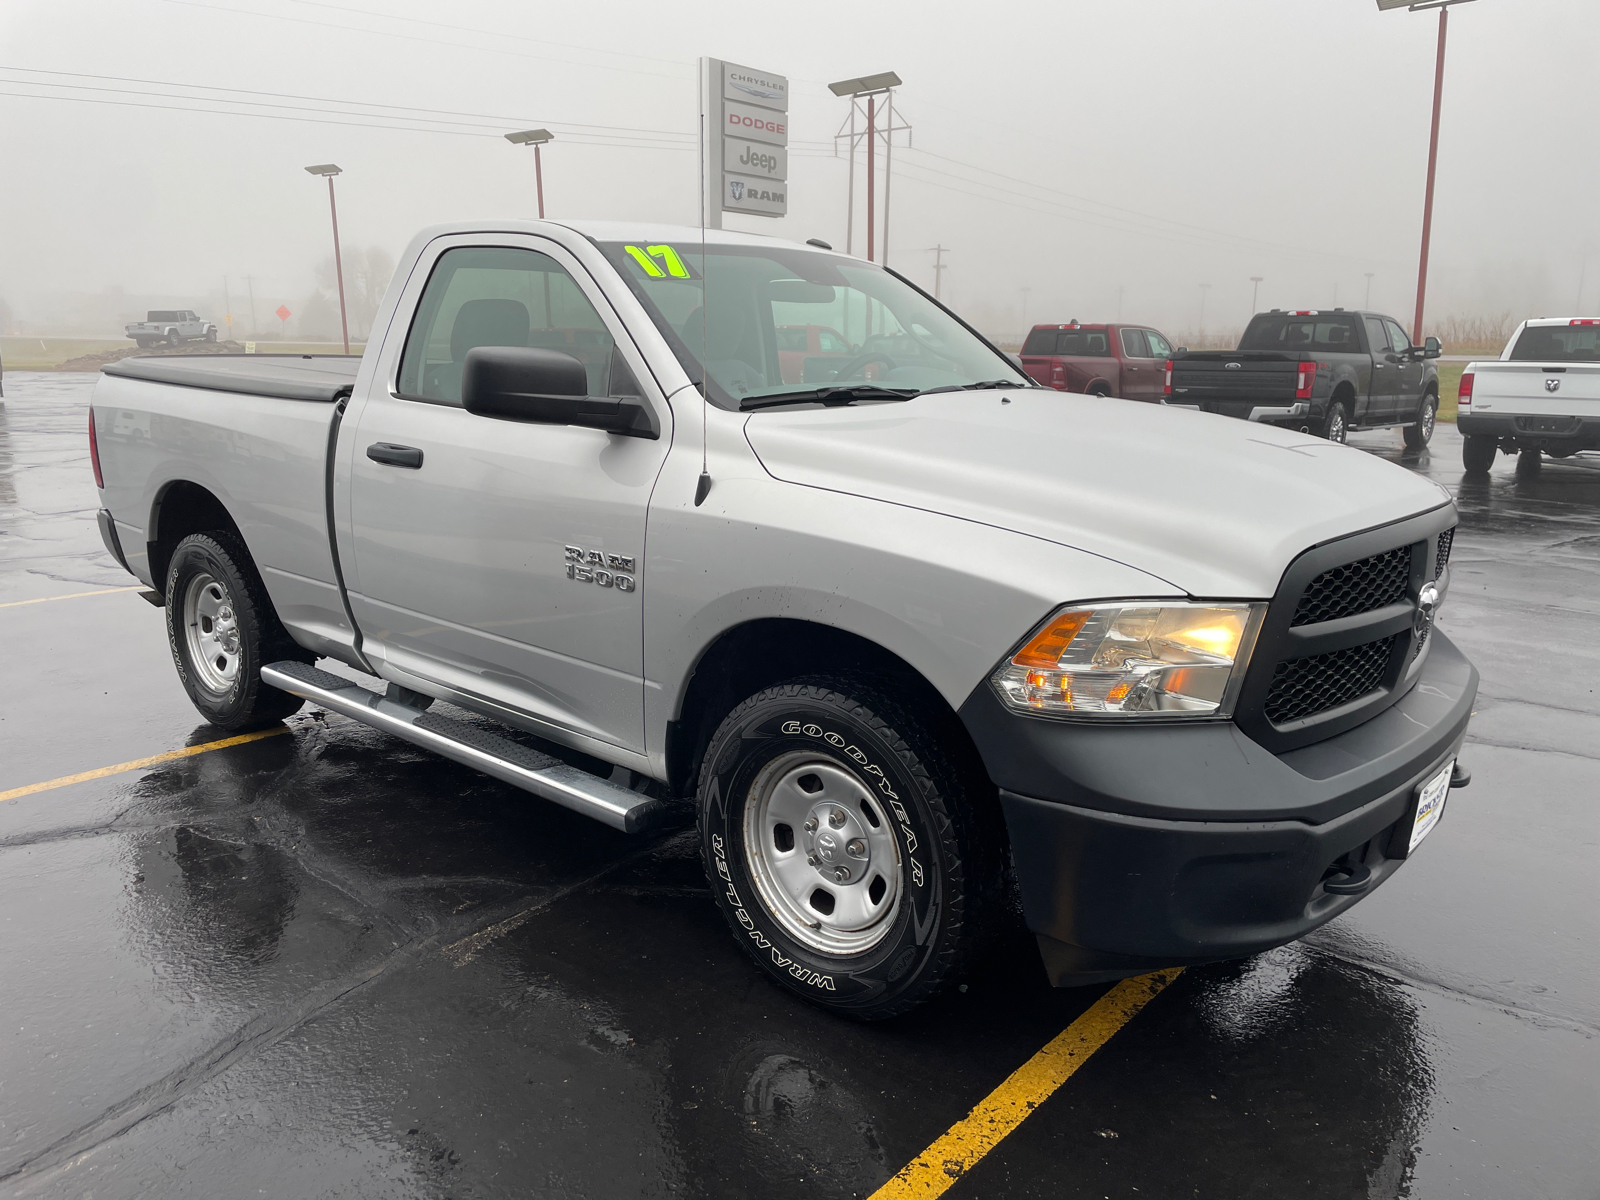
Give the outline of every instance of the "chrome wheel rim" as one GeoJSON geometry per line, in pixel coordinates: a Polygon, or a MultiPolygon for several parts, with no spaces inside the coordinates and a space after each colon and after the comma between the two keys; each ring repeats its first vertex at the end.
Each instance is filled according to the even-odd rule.
{"type": "Polygon", "coordinates": [[[891,814],[865,782],[833,760],[805,751],[782,754],[763,769],[752,784],[744,809],[743,838],[750,876],[764,905],[790,937],[820,952],[843,956],[863,953],[881,942],[893,924],[903,892],[901,853],[891,828],[891,814]]]}
{"type": "Polygon", "coordinates": [[[1436,417],[1434,405],[1425,401],[1420,426],[1421,439],[1425,443],[1429,441],[1434,428],[1436,417]]]}
{"type": "Polygon", "coordinates": [[[184,630],[189,662],[201,685],[211,693],[224,694],[231,689],[239,674],[242,644],[233,602],[225,586],[211,574],[201,572],[192,577],[185,590],[183,601],[184,630]]]}
{"type": "Polygon", "coordinates": [[[1344,443],[1346,436],[1346,427],[1342,411],[1336,411],[1329,419],[1328,440],[1338,443],[1344,443]]]}

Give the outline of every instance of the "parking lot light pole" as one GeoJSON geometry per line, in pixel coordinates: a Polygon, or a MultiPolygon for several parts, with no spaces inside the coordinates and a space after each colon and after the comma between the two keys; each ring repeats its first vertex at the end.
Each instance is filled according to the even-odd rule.
{"type": "Polygon", "coordinates": [[[343,349],[347,356],[350,352],[345,291],[343,281],[333,177],[341,173],[341,168],[333,164],[319,164],[305,167],[309,174],[327,177],[331,214],[336,276],[340,306],[343,349]]]}
{"type": "Polygon", "coordinates": [[[1416,303],[1412,335],[1413,344],[1422,345],[1422,328],[1430,244],[1432,211],[1435,188],[1436,162],[1439,133],[1447,35],[1448,8],[1451,4],[1470,2],[1470,0],[1377,0],[1379,11],[1400,8],[1416,11],[1439,8],[1439,25],[1428,161],[1427,168],[1416,303]]]}
{"type": "Polygon", "coordinates": [[[545,129],[532,129],[505,134],[505,139],[514,144],[531,145],[534,150],[538,215],[540,219],[544,219],[545,211],[542,182],[541,146],[553,140],[553,134],[545,129]]]}
{"type": "Polygon", "coordinates": [[[1252,318],[1258,310],[1258,305],[1259,285],[1264,279],[1264,277],[1249,277],[1253,285],[1251,313],[1252,318]]]}
{"type": "MultiPolygon", "coordinates": [[[[868,76],[839,81],[828,85],[834,95],[852,99],[852,126],[849,138],[849,150],[851,158],[850,218],[853,222],[853,178],[856,137],[853,120],[856,102],[866,97],[867,187],[866,214],[867,259],[875,262],[875,164],[877,128],[876,100],[879,95],[886,96],[886,132],[891,140],[894,132],[892,100],[892,89],[903,82],[895,72],[887,71],[868,76]]],[[[885,258],[887,253],[888,213],[888,181],[886,177],[884,226],[885,258]]]]}
{"type": "Polygon", "coordinates": [[[1371,282],[1375,273],[1371,272],[1365,272],[1366,285],[1364,307],[1366,309],[1370,309],[1370,298],[1371,282]]]}

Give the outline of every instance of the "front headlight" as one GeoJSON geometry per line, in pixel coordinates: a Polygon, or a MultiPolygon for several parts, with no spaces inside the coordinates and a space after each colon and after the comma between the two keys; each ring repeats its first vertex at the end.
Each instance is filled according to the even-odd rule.
{"type": "Polygon", "coordinates": [[[1062,610],[1045,622],[991,677],[996,690],[1012,708],[1032,714],[1137,717],[1230,717],[1266,604],[1127,601],[1062,610]]]}

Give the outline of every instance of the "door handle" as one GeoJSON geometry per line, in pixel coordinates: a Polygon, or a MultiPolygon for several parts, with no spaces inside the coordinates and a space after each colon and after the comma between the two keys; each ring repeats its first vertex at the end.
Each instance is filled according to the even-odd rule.
{"type": "Polygon", "coordinates": [[[417,448],[389,443],[379,442],[367,447],[366,456],[376,462],[418,470],[423,464],[423,451],[417,448]]]}

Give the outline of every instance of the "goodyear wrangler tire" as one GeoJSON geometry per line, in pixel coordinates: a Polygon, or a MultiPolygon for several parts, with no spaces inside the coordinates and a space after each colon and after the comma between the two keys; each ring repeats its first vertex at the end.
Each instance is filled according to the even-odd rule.
{"type": "Polygon", "coordinates": [[[245,546],[229,533],[218,531],[187,536],[175,547],[169,565],[166,590],[166,620],[170,647],[179,678],[194,705],[209,723],[232,731],[270,724],[299,710],[304,700],[261,683],[258,671],[266,663],[288,659],[313,663],[314,656],[293,642],[279,620],[245,546]]]}
{"type": "Polygon", "coordinates": [[[817,677],[793,681],[759,692],[735,708],[719,726],[706,752],[697,789],[704,865],[716,899],[740,945],[774,982],[840,1014],[866,1021],[894,1016],[929,998],[968,967],[1000,886],[1000,836],[987,784],[956,768],[926,724],[867,679],[817,677]]]}

